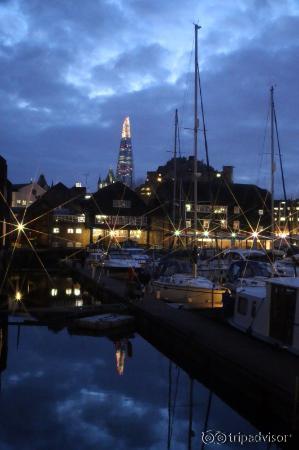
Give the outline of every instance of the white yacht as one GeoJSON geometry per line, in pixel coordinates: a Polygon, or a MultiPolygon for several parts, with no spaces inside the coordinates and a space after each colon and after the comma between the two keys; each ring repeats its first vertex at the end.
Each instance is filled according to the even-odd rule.
{"type": "Polygon", "coordinates": [[[175,273],[172,275],[163,275],[151,283],[157,299],[162,299],[171,302],[179,303],[191,308],[197,308],[201,309],[210,308],[217,308],[222,307],[222,300],[223,294],[227,291],[219,286],[218,286],[206,278],[198,276],[199,277],[194,277],[190,274],[182,273],[175,273]]]}
{"type": "Polygon", "coordinates": [[[258,282],[258,280],[250,279],[246,280],[240,287],[236,289],[236,295],[233,316],[230,320],[231,325],[260,339],[289,350],[299,355],[299,278],[295,277],[281,277],[279,278],[271,278],[258,282]]]}
{"type": "Polygon", "coordinates": [[[136,269],[140,269],[144,263],[140,260],[132,256],[132,254],[128,251],[121,248],[117,250],[111,250],[104,258],[101,264],[103,268],[115,270],[115,271],[120,270],[118,271],[128,270],[129,268],[136,269]]]}

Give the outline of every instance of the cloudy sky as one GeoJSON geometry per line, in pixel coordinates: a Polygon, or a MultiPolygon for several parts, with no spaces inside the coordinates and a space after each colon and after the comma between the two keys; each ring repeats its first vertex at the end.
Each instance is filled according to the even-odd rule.
{"type": "MultiPolygon", "coordinates": [[[[299,89],[298,75],[299,63],[299,0],[113,0],[50,0],[0,0],[0,152],[8,161],[10,179],[14,182],[24,182],[44,171],[48,181],[62,181],[69,185],[78,180],[84,181],[88,173],[88,186],[94,190],[98,174],[105,175],[109,167],[116,167],[122,119],[127,115],[131,117],[135,166],[135,178],[139,179],[169,158],[173,143],[174,109],[179,108],[181,131],[181,152],[186,156],[192,153],[192,132],[185,129],[192,127],[192,93],[193,23],[198,22],[202,27],[199,34],[200,66],[206,114],[211,164],[218,168],[225,164],[235,166],[235,181],[258,183],[269,187],[269,140],[266,131],[270,86],[274,83],[277,114],[288,192],[299,195],[297,184],[299,89]]],[[[200,144],[200,154],[203,158],[203,148],[200,144]]],[[[277,191],[281,183],[277,180],[277,191]]]]}

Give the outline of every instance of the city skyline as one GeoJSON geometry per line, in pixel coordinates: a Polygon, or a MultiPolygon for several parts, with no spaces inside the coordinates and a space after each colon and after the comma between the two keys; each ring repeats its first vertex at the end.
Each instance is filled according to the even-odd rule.
{"type": "MultiPolygon", "coordinates": [[[[296,162],[299,131],[297,121],[299,100],[297,86],[299,6],[296,1],[288,0],[283,2],[231,1],[208,0],[199,6],[195,0],[189,0],[183,4],[171,1],[159,2],[133,1],[88,1],[73,8],[72,2],[66,0],[58,4],[48,3],[41,9],[37,0],[0,2],[0,62],[1,66],[0,153],[8,162],[10,180],[14,182],[23,182],[44,173],[47,179],[56,182],[61,180],[70,185],[78,181],[85,182],[86,173],[91,188],[95,187],[99,173],[106,174],[110,166],[116,167],[119,144],[119,123],[128,115],[134,124],[134,146],[138,151],[135,156],[136,179],[144,178],[147,170],[154,170],[170,158],[173,145],[174,110],[178,107],[181,133],[181,149],[184,157],[192,154],[192,115],[192,69],[193,23],[198,22],[202,27],[199,34],[200,65],[211,163],[216,169],[226,164],[235,166],[236,181],[256,183],[264,187],[269,187],[268,141],[265,137],[270,86],[274,84],[279,129],[289,195],[298,196],[296,162]]],[[[205,158],[200,135],[199,159],[205,158]]]]}

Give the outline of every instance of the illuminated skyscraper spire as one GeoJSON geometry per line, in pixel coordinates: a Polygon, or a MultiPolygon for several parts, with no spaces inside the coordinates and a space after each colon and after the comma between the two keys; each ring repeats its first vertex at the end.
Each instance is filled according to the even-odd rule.
{"type": "Polygon", "coordinates": [[[125,117],[122,127],[122,135],[120,145],[119,155],[118,160],[116,174],[117,180],[120,181],[129,186],[132,187],[133,183],[133,159],[131,138],[130,123],[129,117],[125,117]]]}

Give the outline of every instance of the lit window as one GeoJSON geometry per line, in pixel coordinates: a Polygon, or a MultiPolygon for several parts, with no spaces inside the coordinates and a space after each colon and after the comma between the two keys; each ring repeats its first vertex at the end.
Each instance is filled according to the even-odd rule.
{"type": "Polygon", "coordinates": [[[210,221],[208,220],[203,220],[203,225],[204,229],[208,229],[210,224],[210,221]]]}
{"type": "Polygon", "coordinates": [[[72,228],[68,228],[67,231],[68,234],[73,234],[74,233],[74,229],[72,228]]]}
{"type": "Polygon", "coordinates": [[[77,217],[78,222],[80,223],[84,223],[85,221],[85,216],[83,213],[82,215],[77,217]]]}
{"type": "Polygon", "coordinates": [[[81,292],[79,288],[74,288],[74,294],[75,296],[79,296],[81,292]]]}
{"type": "Polygon", "coordinates": [[[76,228],[76,234],[82,234],[82,229],[80,228],[76,228]]]}
{"type": "Polygon", "coordinates": [[[240,221],[233,221],[233,230],[238,231],[240,227],[240,221]]]}
{"type": "Polygon", "coordinates": [[[66,295],[71,295],[72,293],[72,289],[71,288],[67,288],[65,291],[66,295]]]}
{"type": "Polygon", "coordinates": [[[264,210],[260,209],[259,208],[258,213],[260,216],[263,215],[263,211],[264,210]]]}
{"type": "Polygon", "coordinates": [[[186,204],[185,207],[187,212],[190,212],[191,210],[191,204],[186,204]]]}
{"type": "Polygon", "coordinates": [[[186,226],[187,228],[191,228],[191,220],[186,220],[186,226]]]}
{"type": "Polygon", "coordinates": [[[82,243],[80,242],[76,242],[75,245],[75,247],[81,247],[82,245],[82,243]]]}
{"type": "Polygon", "coordinates": [[[107,217],[109,216],[105,215],[96,215],[95,218],[95,223],[99,224],[103,224],[107,222],[107,217]]]}
{"type": "Polygon", "coordinates": [[[220,221],[221,230],[222,229],[226,229],[227,227],[227,221],[223,219],[220,221]]]}
{"type": "Polygon", "coordinates": [[[75,305],[76,307],[80,307],[83,306],[83,300],[81,299],[79,299],[75,301],[75,305]]]}
{"type": "MultiPolygon", "coordinates": [[[[21,200],[19,199],[17,199],[16,203],[20,205],[21,204],[21,200]]],[[[298,207],[298,209],[299,209],[299,208],[298,207]]]]}
{"type": "Polygon", "coordinates": [[[234,214],[240,214],[240,207],[238,206],[234,206],[234,214]]]}
{"type": "Polygon", "coordinates": [[[80,182],[76,182],[75,185],[76,188],[81,188],[82,187],[82,183],[80,182]]]}
{"type": "Polygon", "coordinates": [[[51,296],[57,296],[58,292],[59,291],[55,288],[52,288],[51,291],[51,296]]]}
{"type": "Polygon", "coordinates": [[[59,234],[60,230],[60,229],[56,227],[54,228],[53,229],[53,233],[55,234],[59,234]]]}
{"type": "Polygon", "coordinates": [[[25,206],[26,206],[27,202],[26,200],[22,200],[22,205],[25,206]]]}
{"type": "Polygon", "coordinates": [[[281,221],[285,221],[287,219],[285,217],[281,217],[280,220],[281,221]]]}

